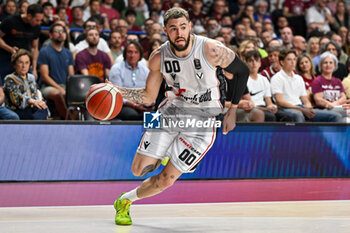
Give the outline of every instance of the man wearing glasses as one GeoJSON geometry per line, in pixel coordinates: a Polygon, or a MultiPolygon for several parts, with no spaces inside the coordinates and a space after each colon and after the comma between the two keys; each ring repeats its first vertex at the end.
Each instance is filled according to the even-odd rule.
{"type": "MultiPolygon", "coordinates": [[[[110,72],[109,81],[118,86],[132,88],[144,88],[146,83],[146,79],[148,75],[149,71],[148,67],[140,62],[142,58],[142,46],[136,41],[130,40],[127,45],[123,52],[124,61],[120,62],[113,65],[110,72]]],[[[142,115],[144,111],[148,111],[152,110],[149,106],[145,106],[142,104],[137,104],[131,101],[124,99],[124,104],[122,109],[118,116],[118,119],[125,120],[142,120],[142,115]]]]}
{"type": "Polygon", "coordinates": [[[60,24],[56,23],[50,26],[49,35],[51,39],[51,43],[47,46],[41,49],[39,54],[38,61],[39,71],[43,82],[41,91],[43,95],[46,99],[52,99],[59,114],[62,119],[65,119],[66,113],[66,106],[65,102],[66,88],[65,86],[67,77],[74,74],[74,65],[72,53],[71,54],[70,50],[64,47],[64,43],[67,37],[67,33],[64,27],[60,24]]]}

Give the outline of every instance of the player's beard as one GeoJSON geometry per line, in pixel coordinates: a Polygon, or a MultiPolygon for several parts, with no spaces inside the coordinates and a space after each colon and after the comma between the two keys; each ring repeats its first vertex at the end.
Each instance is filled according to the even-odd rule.
{"type": "MultiPolygon", "coordinates": [[[[170,36],[167,36],[170,43],[174,48],[177,51],[182,52],[180,51],[184,51],[188,48],[190,40],[190,34],[189,32],[187,39],[186,39],[182,37],[182,39],[185,39],[186,41],[185,45],[181,47],[178,46],[172,41],[171,40],[169,37],[170,36]]],[[[177,39],[179,39],[178,37],[177,39]]]]}

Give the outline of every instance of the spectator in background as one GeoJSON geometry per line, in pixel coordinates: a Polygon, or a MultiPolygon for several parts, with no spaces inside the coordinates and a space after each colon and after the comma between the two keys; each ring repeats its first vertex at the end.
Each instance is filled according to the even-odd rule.
{"type": "Polygon", "coordinates": [[[162,45],[162,41],[158,39],[152,39],[150,43],[150,48],[147,54],[146,59],[148,60],[152,52],[158,48],[162,45]]]}
{"type": "Polygon", "coordinates": [[[87,35],[86,40],[88,47],[80,52],[76,54],[75,65],[76,72],[80,73],[84,75],[93,75],[98,76],[103,83],[109,75],[110,67],[111,69],[111,60],[108,54],[98,49],[98,44],[100,39],[98,30],[93,28],[87,31],[87,35]]]}
{"type": "Polygon", "coordinates": [[[348,58],[348,55],[344,53],[343,49],[342,48],[343,44],[341,36],[335,33],[332,33],[331,37],[330,39],[335,42],[337,43],[340,48],[340,55],[338,57],[339,62],[345,65],[348,58]]]}
{"type": "Polygon", "coordinates": [[[312,90],[312,83],[315,78],[316,74],[315,67],[312,61],[312,58],[307,54],[302,54],[298,56],[296,68],[297,73],[302,77],[305,84],[305,88],[310,102],[313,103],[312,90]]]}
{"type": "Polygon", "coordinates": [[[297,35],[293,37],[292,42],[293,50],[295,50],[297,54],[297,56],[298,56],[306,51],[307,47],[307,44],[305,38],[301,36],[297,35]]]}
{"type": "Polygon", "coordinates": [[[42,87],[42,93],[45,98],[53,101],[56,109],[61,119],[66,119],[66,114],[67,108],[65,103],[66,89],[66,81],[68,76],[74,74],[74,66],[73,58],[72,54],[69,49],[65,48],[64,44],[68,33],[66,31],[64,26],[60,24],[56,23],[50,27],[49,34],[51,41],[49,45],[41,49],[38,60],[39,69],[41,78],[43,82],[42,87]]]}
{"type": "MultiPolygon", "coordinates": [[[[146,79],[150,70],[144,65],[140,63],[143,53],[141,45],[135,41],[129,41],[123,53],[124,60],[123,61],[113,65],[110,74],[109,80],[115,85],[123,87],[134,88],[141,88],[145,87],[146,83],[146,79]]],[[[123,120],[142,120],[143,114],[144,111],[148,111],[152,109],[142,104],[135,103],[124,98],[123,108],[116,118],[123,120]]]]}
{"type": "Polygon", "coordinates": [[[316,68],[318,66],[319,58],[320,58],[321,50],[325,45],[327,43],[331,40],[330,39],[328,35],[323,35],[325,36],[320,37],[319,42],[319,46],[320,50],[318,55],[314,57],[313,56],[313,61],[316,68]]]}
{"type": "Polygon", "coordinates": [[[4,90],[6,95],[5,104],[6,102],[6,107],[11,109],[18,114],[20,119],[37,120],[46,120],[48,115],[46,103],[42,100],[42,96],[38,88],[34,75],[28,73],[30,66],[32,62],[32,57],[29,51],[23,49],[19,49],[16,53],[11,56],[11,62],[14,68],[15,72],[6,76],[4,80],[4,90]]]}
{"type": "Polygon", "coordinates": [[[271,81],[272,77],[278,72],[281,70],[281,66],[279,60],[279,54],[281,50],[282,52],[282,47],[278,46],[272,46],[267,49],[268,54],[268,59],[270,66],[265,69],[261,72],[261,75],[266,77],[269,80],[267,81],[271,81]]]}
{"type": "Polygon", "coordinates": [[[232,28],[228,27],[222,27],[219,32],[219,36],[220,34],[224,39],[224,44],[226,47],[230,47],[232,50],[236,50],[236,48],[232,45],[230,43],[233,37],[233,33],[232,28]]]}
{"type": "Polygon", "coordinates": [[[0,23],[6,18],[11,15],[14,15],[16,13],[17,9],[17,5],[15,0],[7,0],[5,4],[2,8],[2,12],[0,14],[0,23]]]}
{"type": "MultiPolygon", "coordinates": [[[[238,0],[236,1],[228,1],[229,3],[229,12],[232,16],[232,20],[233,22],[240,18],[244,11],[247,4],[247,0],[238,0]]],[[[252,16],[254,13],[254,7],[252,7],[252,16]]]]}
{"type": "Polygon", "coordinates": [[[273,103],[271,98],[272,94],[271,93],[271,89],[269,81],[263,76],[258,73],[261,63],[261,58],[260,54],[256,49],[251,51],[247,52],[244,59],[250,71],[249,79],[248,80],[247,85],[251,98],[251,99],[256,107],[264,112],[265,121],[286,121],[290,122],[294,120],[292,117],[283,111],[279,111],[277,106],[273,103]]]}
{"type": "Polygon", "coordinates": [[[120,14],[117,10],[112,7],[113,1],[114,0],[102,0],[102,3],[100,7],[99,8],[99,12],[102,14],[106,14],[108,21],[109,21],[114,18],[120,18],[120,14]]]}
{"type": "Polygon", "coordinates": [[[145,17],[143,13],[142,12],[137,10],[138,5],[139,7],[140,1],[141,0],[128,0],[128,8],[124,9],[121,13],[122,18],[126,19],[125,18],[125,14],[128,9],[131,9],[135,11],[136,13],[136,17],[134,25],[141,27],[142,27],[145,21],[145,17]]]}
{"type": "Polygon", "coordinates": [[[18,14],[26,14],[28,8],[30,4],[29,4],[27,0],[22,0],[20,1],[19,1],[17,10],[18,14]]]}
{"type": "Polygon", "coordinates": [[[83,21],[86,22],[90,17],[95,15],[100,14],[100,4],[101,6],[100,0],[89,0],[89,6],[85,8],[83,16],[83,21]]]}
{"type": "Polygon", "coordinates": [[[68,18],[67,11],[65,7],[57,7],[56,10],[56,14],[54,16],[55,21],[60,20],[64,21],[64,22],[68,23],[68,18]]]}
{"type": "Polygon", "coordinates": [[[332,28],[334,31],[338,31],[341,26],[346,26],[344,27],[349,28],[350,24],[350,18],[346,8],[345,3],[343,0],[339,0],[336,4],[336,11],[334,17],[335,21],[333,25],[332,23],[332,28]]]}
{"type": "MultiPolygon", "coordinates": [[[[143,51],[147,51],[149,50],[149,44],[151,39],[152,33],[152,26],[154,22],[152,19],[148,18],[145,22],[144,29],[146,33],[146,35],[140,39],[140,43],[143,48],[143,51]]],[[[144,53],[145,56],[145,52],[144,53]]]]}
{"type": "Polygon", "coordinates": [[[273,38],[273,36],[271,32],[266,30],[262,31],[262,32],[260,37],[263,44],[263,48],[266,50],[268,49],[268,45],[269,43],[273,38]]]}
{"type": "MultiPolygon", "coordinates": [[[[321,54],[325,52],[326,51],[330,52],[336,56],[339,62],[339,58],[341,51],[341,49],[336,42],[331,40],[325,44],[324,45],[321,50],[321,54]]],[[[348,72],[346,67],[344,64],[337,62],[337,66],[333,74],[333,76],[341,80],[343,80],[348,74],[348,72]]],[[[322,71],[319,68],[318,73],[322,71]]],[[[319,64],[318,66],[320,67],[319,64]]]]}
{"type": "MultiPolygon", "coordinates": [[[[85,39],[76,44],[75,48],[75,52],[73,52],[73,57],[75,57],[77,53],[78,53],[87,48],[88,48],[87,33],[90,29],[96,29],[97,25],[96,21],[93,19],[89,19],[84,25],[84,32],[80,37],[79,35],[78,39],[84,37],[85,39]]],[[[107,42],[109,39],[106,40],[100,37],[101,33],[100,33],[98,39],[99,37],[97,48],[107,54],[110,58],[111,64],[115,61],[114,60],[110,49],[107,42]]]]}
{"type": "Polygon", "coordinates": [[[292,47],[293,33],[290,27],[286,27],[281,30],[281,37],[283,44],[284,45],[282,45],[284,49],[291,49],[292,47]]]}
{"type": "Polygon", "coordinates": [[[252,40],[246,40],[244,41],[243,41],[238,49],[237,54],[238,52],[238,55],[242,58],[244,58],[247,52],[250,51],[254,50],[258,50],[258,47],[256,41],[252,40]]]}
{"type": "Polygon", "coordinates": [[[123,43],[122,41],[122,46],[126,46],[126,39],[127,35],[128,25],[127,21],[124,19],[119,19],[118,22],[116,29],[119,33],[120,32],[122,39],[123,43]]]}
{"type": "Polygon", "coordinates": [[[262,23],[260,22],[254,22],[253,24],[253,28],[256,32],[259,37],[260,37],[263,30],[262,27],[262,23]]]}
{"type": "MultiPolygon", "coordinates": [[[[163,7],[162,0],[151,0],[149,3],[149,9],[153,9],[157,11],[159,13],[159,17],[157,22],[162,24],[164,19],[163,18],[164,12],[163,7]]],[[[151,18],[151,15],[146,13],[144,13],[145,17],[147,18],[151,18]]],[[[195,5],[195,1],[192,1],[192,6],[195,5]]],[[[150,14],[150,11],[149,12],[150,14]]]]}
{"type": "Polygon", "coordinates": [[[109,43],[109,47],[111,50],[112,55],[113,57],[114,62],[118,56],[122,54],[123,50],[122,45],[122,41],[121,34],[119,32],[115,31],[116,32],[111,32],[110,37],[109,43]]]}
{"type": "Polygon", "coordinates": [[[272,33],[273,37],[274,38],[278,37],[277,36],[274,30],[274,26],[271,22],[267,21],[265,21],[262,23],[263,29],[262,28],[263,32],[265,30],[270,31],[272,33]]]}
{"type": "MultiPolygon", "coordinates": [[[[253,101],[252,100],[248,90],[248,88],[247,87],[241,99],[238,104],[236,112],[236,121],[239,122],[264,122],[265,118],[264,117],[264,112],[256,107],[253,101]]],[[[230,95],[229,93],[228,96],[230,95]]]]}
{"type": "MultiPolygon", "coordinates": [[[[348,28],[344,26],[341,26],[338,31],[337,33],[341,38],[342,42],[342,46],[341,44],[342,48],[344,45],[345,43],[348,30],[348,28]]],[[[345,51],[345,49],[343,48],[342,49],[345,51]]]]}
{"type": "Polygon", "coordinates": [[[312,91],[315,102],[317,107],[323,109],[327,109],[332,113],[338,116],[338,122],[346,122],[347,117],[347,113],[343,110],[341,106],[346,97],[344,88],[340,80],[332,76],[333,72],[337,69],[338,60],[335,55],[329,52],[326,52],[321,54],[319,65],[319,69],[321,70],[321,75],[316,77],[312,84],[312,91]]]}
{"type": "Polygon", "coordinates": [[[207,32],[206,36],[210,38],[211,38],[217,35],[220,29],[220,25],[216,18],[212,17],[210,17],[207,21],[205,28],[206,30],[206,34],[207,32]]]}
{"type": "MultiPolygon", "coordinates": [[[[50,2],[46,2],[42,5],[43,9],[43,18],[40,26],[43,27],[50,27],[53,23],[53,6],[50,2]]],[[[41,48],[43,44],[49,37],[49,31],[47,30],[41,30],[39,40],[39,47],[41,48]]]]}
{"type": "Polygon", "coordinates": [[[0,120],[18,120],[20,119],[18,115],[13,111],[9,109],[4,106],[3,105],[5,101],[5,94],[3,88],[4,87],[0,87],[0,120]]]}
{"type": "Polygon", "coordinates": [[[237,23],[235,26],[235,37],[233,37],[230,43],[231,44],[237,47],[237,48],[241,46],[240,45],[245,39],[246,31],[247,31],[244,25],[240,23],[237,23]]]}
{"type": "Polygon", "coordinates": [[[258,0],[254,3],[255,9],[254,20],[257,21],[262,22],[266,19],[269,19],[272,23],[272,18],[270,16],[268,12],[268,2],[264,0],[258,0]]]}
{"type": "Polygon", "coordinates": [[[42,7],[38,4],[33,4],[28,7],[27,14],[23,15],[14,15],[10,16],[3,21],[0,26],[0,62],[1,66],[0,71],[0,87],[4,77],[8,74],[13,72],[13,68],[10,61],[11,59],[11,55],[17,52],[21,48],[28,50],[30,50],[33,57],[32,64],[32,72],[36,78],[37,76],[37,68],[36,64],[39,51],[39,46],[40,24],[43,17],[43,11],[42,7]]]}
{"type": "MultiPolygon", "coordinates": [[[[199,30],[204,30],[204,24],[205,12],[202,10],[203,4],[202,0],[193,0],[192,3],[190,10],[189,8],[189,13],[190,19],[192,23],[194,28],[198,27],[201,29],[199,30]]],[[[159,1],[161,0],[157,0],[159,1]]]]}
{"type": "Polygon", "coordinates": [[[65,20],[69,23],[73,22],[72,21],[72,16],[71,9],[69,5],[70,0],[56,0],[57,4],[57,5],[54,9],[54,14],[58,14],[57,9],[61,7],[62,7],[66,9],[66,15],[69,17],[65,20]]]}
{"type": "Polygon", "coordinates": [[[319,42],[320,38],[316,37],[312,37],[310,38],[309,39],[307,45],[307,50],[306,52],[311,56],[309,57],[313,58],[319,55],[320,49],[319,42]]]}
{"type": "Polygon", "coordinates": [[[305,19],[308,27],[311,24],[313,24],[322,31],[327,32],[331,31],[330,30],[330,24],[334,23],[334,19],[330,11],[327,7],[326,4],[326,0],[315,0],[313,5],[309,8],[307,10],[305,15],[305,19]]]}
{"type": "Polygon", "coordinates": [[[216,19],[220,24],[221,22],[222,17],[226,12],[226,1],[224,0],[214,0],[214,1],[212,5],[211,13],[208,14],[210,15],[216,19]]]}
{"type": "Polygon", "coordinates": [[[132,9],[128,9],[127,11],[126,9],[125,16],[125,20],[127,21],[128,27],[128,31],[140,31],[138,32],[142,31],[141,27],[140,26],[136,26],[135,24],[136,16],[136,11],[132,9]]]}
{"type": "Polygon", "coordinates": [[[275,30],[277,34],[277,36],[280,36],[281,34],[282,29],[289,26],[289,24],[287,18],[284,16],[282,15],[278,17],[275,24],[275,30]]]}
{"type": "MultiPolygon", "coordinates": [[[[83,13],[83,8],[80,6],[76,6],[72,8],[72,21],[69,25],[70,28],[83,29],[84,24],[83,17],[84,11],[83,13]]],[[[75,42],[79,35],[81,35],[82,32],[78,31],[73,31],[70,33],[71,37],[73,43],[76,44],[75,42]]]]}
{"type": "Polygon", "coordinates": [[[296,52],[292,50],[282,50],[280,53],[279,58],[282,68],[271,80],[272,95],[274,95],[277,105],[281,107],[286,112],[292,115],[295,122],[303,122],[307,119],[314,122],[324,121],[325,122],[337,122],[339,119],[337,115],[327,112],[313,108],[307,96],[305,85],[303,81],[302,77],[294,73],[295,68],[297,59],[296,52]]]}

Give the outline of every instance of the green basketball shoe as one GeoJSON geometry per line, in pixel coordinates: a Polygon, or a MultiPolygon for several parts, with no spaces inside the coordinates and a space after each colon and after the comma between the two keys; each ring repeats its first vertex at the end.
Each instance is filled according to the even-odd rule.
{"type": "Polygon", "coordinates": [[[126,199],[120,199],[121,197],[124,193],[122,193],[119,197],[114,203],[114,207],[116,211],[115,219],[115,223],[118,225],[131,225],[132,223],[132,221],[129,212],[130,206],[132,203],[130,200],[126,199]]]}

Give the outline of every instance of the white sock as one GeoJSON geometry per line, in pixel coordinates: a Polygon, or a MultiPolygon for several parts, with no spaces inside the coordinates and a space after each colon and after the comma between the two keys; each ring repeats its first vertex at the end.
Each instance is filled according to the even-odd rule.
{"type": "Polygon", "coordinates": [[[133,202],[140,199],[141,198],[137,197],[137,188],[135,188],[135,189],[125,193],[125,194],[122,195],[120,199],[127,199],[131,201],[132,202],[133,202]]]}

